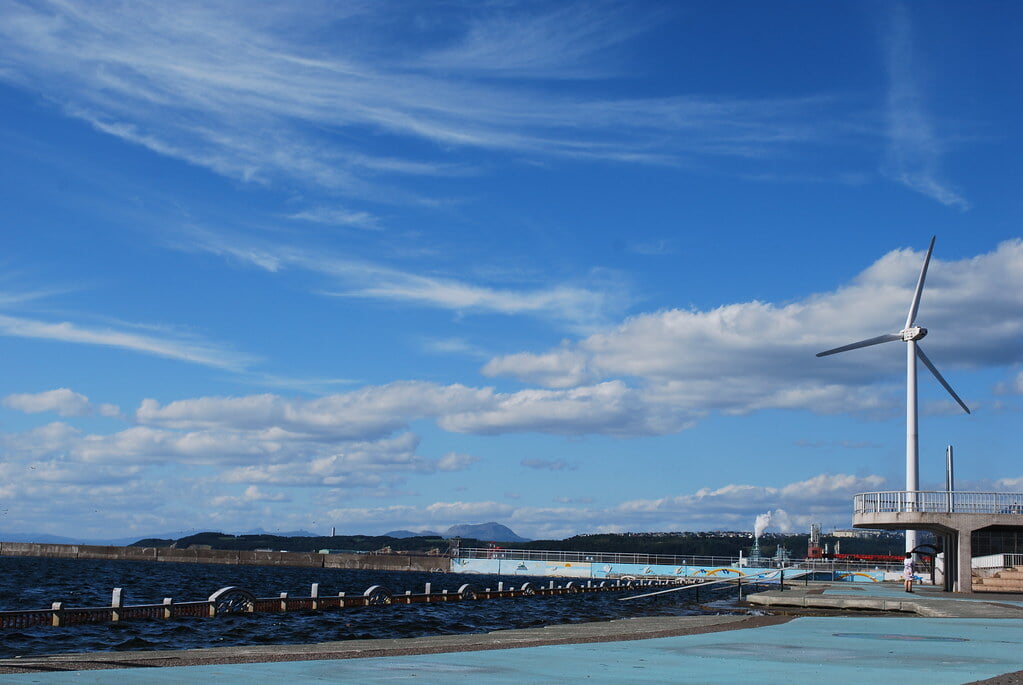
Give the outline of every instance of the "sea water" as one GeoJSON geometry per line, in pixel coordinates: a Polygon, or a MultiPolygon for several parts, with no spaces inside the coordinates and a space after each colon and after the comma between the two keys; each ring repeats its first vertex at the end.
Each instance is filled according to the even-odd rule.
{"type": "MultiPolygon", "coordinates": [[[[184,618],[9,630],[0,632],[0,658],[92,651],[178,649],[265,644],[289,644],[358,639],[415,637],[429,635],[480,633],[496,630],[658,615],[688,615],[736,611],[735,590],[718,586],[695,591],[687,590],[624,602],[620,598],[645,592],[645,587],[624,592],[588,593],[489,600],[349,608],[309,612],[234,614],[202,619],[184,618]]],[[[319,583],[319,597],[338,594],[359,595],[371,585],[381,584],[396,594],[424,592],[425,583],[432,583],[432,592],[455,592],[465,582],[479,589],[496,588],[498,582],[517,586],[526,581],[547,586],[551,579],[517,577],[313,568],[0,557],[0,610],[46,609],[59,600],[67,607],[109,607],[113,587],[122,588],[125,605],[160,604],[167,596],[178,602],[204,600],[222,586],[239,586],[259,597],[276,597],[286,591],[290,597],[309,597],[312,583],[319,583]]],[[[559,586],[569,579],[554,579],[559,586]]]]}

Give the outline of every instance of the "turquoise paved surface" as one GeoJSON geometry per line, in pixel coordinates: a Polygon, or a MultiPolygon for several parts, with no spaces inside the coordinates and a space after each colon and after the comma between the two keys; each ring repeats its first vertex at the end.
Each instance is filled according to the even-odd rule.
{"type": "Polygon", "coordinates": [[[663,683],[668,682],[786,684],[809,682],[922,684],[962,683],[1023,669],[1023,620],[828,617],[800,618],[784,625],[688,636],[612,643],[567,645],[429,655],[341,660],[31,674],[0,676],[0,683],[174,683],[195,682],[246,683],[271,681],[381,683],[405,681],[448,684],[454,678],[469,678],[478,683],[528,683],[566,681],[663,683]]]}
{"type": "Polygon", "coordinates": [[[831,596],[868,596],[889,599],[903,599],[915,596],[919,599],[990,603],[995,602],[999,604],[1023,607],[1023,600],[1007,598],[1003,593],[995,596],[983,593],[972,595],[950,594],[929,586],[918,586],[912,595],[906,593],[902,585],[875,583],[862,583],[843,587],[832,587],[824,590],[823,594],[831,596]]]}

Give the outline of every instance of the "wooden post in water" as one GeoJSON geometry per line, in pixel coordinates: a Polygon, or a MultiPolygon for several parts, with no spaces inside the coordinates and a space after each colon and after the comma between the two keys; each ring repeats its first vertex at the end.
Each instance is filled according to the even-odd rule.
{"type": "Polygon", "coordinates": [[[123,592],[122,588],[114,588],[112,593],[111,610],[111,622],[118,622],[121,618],[121,609],[123,606],[123,592]]]}
{"type": "Polygon", "coordinates": [[[63,623],[63,602],[53,602],[51,606],[52,615],[52,619],[51,623],[53,627],[60,627],[63,623]]]}

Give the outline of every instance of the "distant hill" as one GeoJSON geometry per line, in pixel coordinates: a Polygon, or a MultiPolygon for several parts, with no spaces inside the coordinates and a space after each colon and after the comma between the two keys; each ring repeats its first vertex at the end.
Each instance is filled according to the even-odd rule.
{"type": "Polygon", "coordinates": [[[496,522],[490,522],[481,524],[463,524],[452,526],[445,532],[444,537],[449,538],[453,537],[472,538],[479,540],[494,542],[528,542],[528,539],[520,537],[509,528],[496,522]]]}
{"type": "Polygon", "coordinates": [[[234,535],[217,532],[205,532],[176,539],[162,539],[152,538],[135,541],[132,546],[187,549],[192,546],[223,550],[255,550],[260,549],[283,550],[294,552],[314,552],[324,549],[369,552],[388,548],[395,552],[426,552],[437,550],[442,553],[448,549],[448,542],[442,538],[417,536],[401,539],[388,536],[368,536],[364,535],[342,536],[320,536],[234,535]]]}
{"type": "MultiPolygon", "coordinates": [[[[7,542],[21,542],[43,544],[84,545],[111,546],[129,546],[140,538],[136,536],[119,538],[108,538],[102,539],[79,537],[60,536],[42,533],[11,533],[7,534],[0,532],[0,540],[7,542]]],[[[164,538],[175,539],[196,533],[194,530],[163,534],[158,537],[164,538]]]]}
{"type": "Polygon", "coordinates": [[[305,530],[287,531],[280,531],[273,533],[262,528],[257,528],[237,534],[235,535],[248,535],[263,536],[272,535],[282,537],[318,537],[317,534],[305,530]]]}
{"type": "Polygon", "coordinates": [[[408,530],[395,530],[383,534],[384,536],[398,539],[402,539],[414,537],[443,537],[440,533],[433,531],[426,530],[419,532],[415,532],[408,530]]]}

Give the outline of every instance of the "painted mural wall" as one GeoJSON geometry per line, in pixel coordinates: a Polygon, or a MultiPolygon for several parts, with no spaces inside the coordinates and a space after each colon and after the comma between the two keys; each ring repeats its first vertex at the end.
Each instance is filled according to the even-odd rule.
{"type": "MultiPolygon", "coordinates": [[[[474,559],[454,558],[450,561],[452,573],[475,574],[541,576],[600,579],[630,577],[634,578],[653,577],[686,577],[723,579],[754,575],[774,580],[779,574],[778,569],[757,567],[716,567],[685,565],[681,566],[630,564],[616,564],[593,562],[566,562],[502,559],[474,559]]],[[[833,579],[852,582],[878,582],[886,579],[883,571],[858,571],[854,572],[838,572],[833,579]]],[[[797,569],[785,569],[793,577],[802,572],[797,569]]]]}

